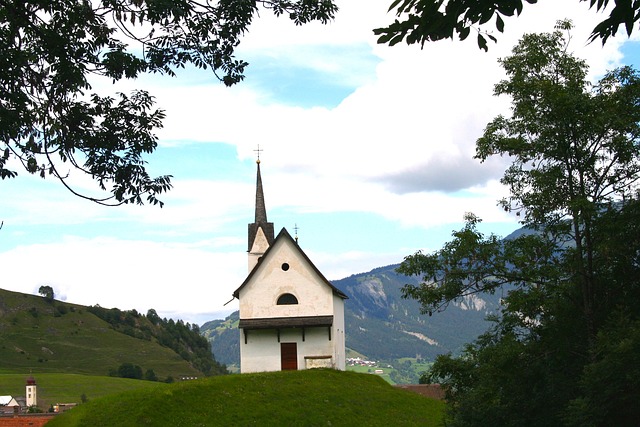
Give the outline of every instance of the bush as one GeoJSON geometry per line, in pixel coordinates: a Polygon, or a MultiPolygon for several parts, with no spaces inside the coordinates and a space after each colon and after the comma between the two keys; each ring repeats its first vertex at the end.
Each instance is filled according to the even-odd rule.
{"type": "Polygon", "coordinates": [[[124,378],[138,379],[142,379],[143,375],[142,369],[140,366],[131,364],[133,363],[122,363],[118,369],[118,376],[124,378]]]}

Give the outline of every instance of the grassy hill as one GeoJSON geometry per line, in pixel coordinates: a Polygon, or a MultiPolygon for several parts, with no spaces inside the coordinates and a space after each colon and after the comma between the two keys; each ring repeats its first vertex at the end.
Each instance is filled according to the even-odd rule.
{"type": "MultiPolygon", "coordinates": [[[[167,324],[135,313],[69,304],[55,300],[49,301],[42,297],[0,290],[0,374],[13,373],[25,375],[31,373],[68,373],[105,376],[126,362],[139,366],[143,371],[152,370],[160,381],[169,377],[178,378],[183,375],[190,376],[204,376],[203,372],[190,356],[196,351],[181,338],[181,352],[177,352],[167,324]]],[[[172,324],[182,335],[188,328],[183,325],[172,324]]],[[[199,334],[188,334],[200,338],[199,334]]]]}
{"type": "Polygon", "coordinates": [[[93,400],[57,417],[49,423],[47,427],[100,426],[245,426],[249,425],[276,426],[440,426],[444,404],[411,392],[394,388],[377,376],[329,370],[307,370],[222,376],[166,385],[161,388],[136,390],[93,400]]]}

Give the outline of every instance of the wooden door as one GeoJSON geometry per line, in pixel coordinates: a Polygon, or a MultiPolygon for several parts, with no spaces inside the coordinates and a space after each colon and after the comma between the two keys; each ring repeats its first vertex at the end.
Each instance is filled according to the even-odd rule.
{"type": "Polygon", "coordinates": [[[297,355],[297,343],[281,343],[281,370],[298,370],[297,355]]]}

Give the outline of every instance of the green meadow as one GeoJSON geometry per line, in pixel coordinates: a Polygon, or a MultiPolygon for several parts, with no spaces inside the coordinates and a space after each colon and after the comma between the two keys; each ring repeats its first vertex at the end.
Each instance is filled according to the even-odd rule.
{"type": "MultiPolygon", "coordinates": [[[[91,313],[87,307],[57,301],[47,302],[41,297],[8,291],[0,289],[0,373],[12,373],[21,374],[25,377],[30,373],[36,375],[42,373],[66,373],[107,376],[110,370],[117,369],[122,363],[131,363],[139,366],[145,371],[150,368],[161,381],[169,377],[176,379],[183,375],[188,376],[200,376],[204,375],[173,350],[161,345],[154,339],[140,339],[115,330],[113,326],[91,313]]],[[[0,388],[0,395],[5,392],[0,388]]]]}
{"type": "Polygon", "coordinates": [[[49,423],[47,427],[104,426],[245,426],[251,425],[272,426],[412,426],[434,427],[440,426],[445,403],[395,388],[378,376],[351,372],[318,369],[316,370],[292,371],[220,376],[128,391],[89,401],[57,417],[49,423]]]}
{"type": "MultiPolygon", "coordinates": [[[[38,407],[46,411],[52,405],[59,403],[81,403],[83,399],[90,401],[105,396],[122,392],[149,388],[154,389],[169,386],[164,383],[104,376],[93,376],[78,374],[39,373],[33,375],[37,382],[38,402],[38,407]]],[[[26,379],[29,375],[19,374],[0,374],[0,395],[24,396],[26,379]]]]}

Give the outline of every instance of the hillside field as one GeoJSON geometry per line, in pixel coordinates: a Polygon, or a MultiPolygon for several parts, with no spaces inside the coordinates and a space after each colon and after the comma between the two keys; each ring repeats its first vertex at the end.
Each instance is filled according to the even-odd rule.
{"type": "MultiPolygon", "coordinates": [[[[59,403],[82,403],[82,395],[89,401],[112,394],[139,389],[165,387],[169,385],[163,383],[114,377],[73,374],[47,373],[32,374],[37,381],[38,407],[45,411],[52,405],[59,403]]],[[[0,374],[0,395],[24,396],[27,374],[0,374]]]]}
{"type": "Polygon", "coordinates": [[[143,339],[133,336],[144,328],[148,330],[154,326],[144,317],[132,318],[141,328],[130,328],[132,332],[127,334],[90,312],[90,308],[55,300],[50,302],[41,297],[0,289],[0,373],[12,373],[21,374],[26,378],[27,374],[54,373],[66,373],[105,376],[125,362],[140,366],[144,372],[151,368],[161,382],[169,377],[178,378],[182,376],[203,376],[202,372],[169,347],[162,345],[154,338],[143,339]]]}

